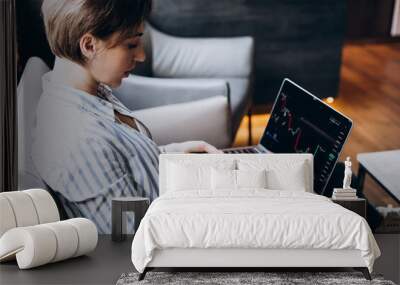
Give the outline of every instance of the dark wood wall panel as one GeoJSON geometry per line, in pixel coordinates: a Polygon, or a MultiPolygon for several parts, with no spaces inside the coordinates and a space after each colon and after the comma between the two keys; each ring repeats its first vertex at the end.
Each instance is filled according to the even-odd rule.
{"type": "Polygon", "coordinates": [[[273,101],[283,78],[288,77],[303,85],[320,97],[336,96],[338,88],[342,45],[345,31],[346,17],[346,1],[326,0],[322,1],[314,0],[303,1],[287,0],[221,0],[217,1],[211,0],[155,0],[151,21],[154,26],[164,32],[178,36],[191,37],[218,37],[252,35],[256,40],[255,57],[255,103],[267,103],[273,101]]]}
{"type": "Polygon", "coordinates": [[[375,39],[390,38],[390,33],[392,21],[394,4],[395,4],[395,0],[347,0],[348,10],[348,23],[347,27],[346,38],[350,40],[367,39],[375,39]]]}

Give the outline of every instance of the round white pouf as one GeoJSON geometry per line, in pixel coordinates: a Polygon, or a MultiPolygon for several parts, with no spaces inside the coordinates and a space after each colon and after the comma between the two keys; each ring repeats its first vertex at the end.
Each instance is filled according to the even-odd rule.
{"type": "Polygon", "coordinates": [[[13,210],[9,201],[4,197],[0,195],[0,220],[1,218],[0,225],[0,237],[6,232],[11,229],[17,227],[16,222],[13,210]]]}
{"type": "Polygon", "coordinates": [[[77,230],[79,240],[79,244],[76,252],[74,257],[82,255],[95,249],[98,241],[98,234],[97,229],[94,223],[88,219],[82,218],[75,218],[64,221],[70,224],[77,230]]]}
{"type": "Polygon", "coordinates": [[[4,258],[8,260],[12,258],[15,255],[18,265],[20,269],[26,269],[42,265],[51,262],[57,250],[57,242],[53,233],[50,229],[42,227],[40,224],[35,226],[15,228],[8,231],[0,238],[0,260],[4,258]]]}
{"type": "Polygon", "coordinates": [[[8,200],[13,211],[17,227],[22,227],[35,225],[39,223],[38,216],[33,202],[29,195],[21,191],[16,191],[12,192],[4,192],[0,194],[0,195],[8,200]]]}
{"type": "Polygon", "coordinates": [[[70,223],[62,222],[56,222],[54,223],[45,224],[42,226],[49,228],[53,232],[56,237],[57,243],[58,245],[56,254],[52,260],[52,262],[56,262],[62,260],[67,259],[75,255],[78,248],[78,241],[79,243],[78,234],[73,228],[72,230],[70,223]]]}
{"type": "Polygon", "coordinates": [[[39,224],[55,222],[60,220],[60,218],[57,206],[54,200],[47,190],[40,189],[29,189],[22,192],[29,195],[32,200],[36,210],[37,216],[38,214],[39,224]]]}
{"type": "Polygon", "coordinates": [[[0,232],[0,237],[8,230],[15,227],[21,227],[58,221],[61,219],[55,202],[51,196],[46,190],[40,189],[28,189],[30,190],[6,192],[0,193],[0,211],[1,215],[0,232]]]}

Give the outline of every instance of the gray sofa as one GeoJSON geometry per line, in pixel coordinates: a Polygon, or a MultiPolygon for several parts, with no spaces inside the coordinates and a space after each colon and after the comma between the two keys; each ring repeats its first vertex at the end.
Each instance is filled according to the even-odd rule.
{"type": "MultiPolygon", "coordinates": [[[[226,85],[229,100],[230,126],[230,143],[232,143],[237,130],[244,115],[250,110],[252,97],[251,91],[252,87],[253,57],[254,42],[252,38],[247,36],[237,37],[209,38],[190,38],[176,37],[162,33],[147,23],[145,33],[144,42],[147,60],[143,63],[139,63],[133,73],[140,76],[130,77],[129,84],[125,84],[115,91],[117,97],[133,110],[142,109],[164,105],[193,101],[213,96],[215,92],[208,93],[207,89],[222,83],[226,85]]],[[[192,126],[192,128],[200,127],[203,122],[199,121],[197,126],[192,126]]]]}

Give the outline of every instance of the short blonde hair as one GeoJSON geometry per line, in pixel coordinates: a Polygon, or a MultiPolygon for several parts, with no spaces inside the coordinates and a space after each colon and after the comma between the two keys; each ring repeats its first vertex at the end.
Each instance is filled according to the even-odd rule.
{"type": "Polygon", "coordinates": [[[98,38],[103,40],[107,40],[116,32],[120,33],[119,40],[122,40],[131,34],[133,28],[137,27],[143,22],[150,12],[151,6],[151,0],[44,0],[42,6],[42,13],[47,37],[49,45],[52,51],[56,56],[69,59],[80,64],[85,64],[85,59],[81,52],[80,45],[80,39],[84,34],[89,33],[98,38]]]}

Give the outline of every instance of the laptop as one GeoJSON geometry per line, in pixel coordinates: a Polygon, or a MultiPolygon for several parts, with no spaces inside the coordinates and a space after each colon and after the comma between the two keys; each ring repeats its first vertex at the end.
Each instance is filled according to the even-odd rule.
{"type": "Polygon", "coordinates": [[[314,193],[323,194],[330,177],[344,145],[350,133],[353,124],[352,120],[335,110],[330,106],[312,94],[289,79],[285,78],[282,83],[278,94],[274,103],[269,121],[258,145],[247,147],[243,147],[224,149],[224,153],[312,153],[314,156],[314,193]]]}

